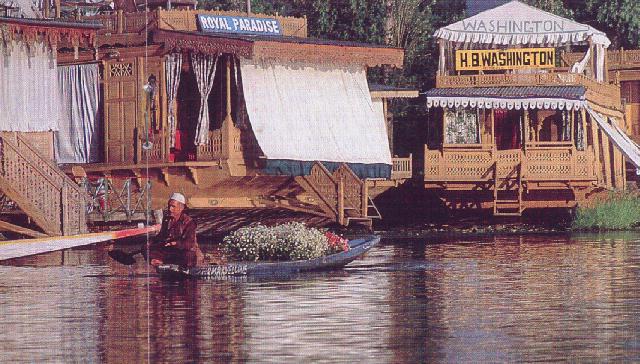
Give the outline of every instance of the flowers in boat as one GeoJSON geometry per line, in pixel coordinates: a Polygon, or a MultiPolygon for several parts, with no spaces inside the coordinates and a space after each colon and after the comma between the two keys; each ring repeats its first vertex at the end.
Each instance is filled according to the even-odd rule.
{"type": "Polygon", "coordinates": [[[339,236],[329,231],[324,233],[328,241],[327,241],[329,253],[345,252],[349,250],[348,239],[339,236]]]}
{"type": "Polygon", "coordinates": [[[254,261],[261,260],[297,260],[312,259],[349,249],[348,241],[332,233],[326,233],[316,228],[307,227],[303,222],[291,222],[270,227],[260,224],[256,224],[238,229],[224,238],[223,245],[225,253],[237,259],[254,261]]]}

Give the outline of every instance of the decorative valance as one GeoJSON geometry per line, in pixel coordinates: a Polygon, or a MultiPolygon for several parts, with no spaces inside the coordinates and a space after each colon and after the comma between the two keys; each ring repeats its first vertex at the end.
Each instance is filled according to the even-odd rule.
{"type": "Polygon", "coordinates": [[[480,13],[439,29],[434,33],[434,37],[452,42],[463,43],[480,43],[496,45],[521,45],[530,44],[559,46],[569,44],[586,44],[590,38],[592,43],[603,45],[606,49],[611,43],[606,34],[594,28],[541,10],[518,1],[512,1],[508,3],[480,13]]]}
{"type": "Polygon", "coordinates": [[[198,32],[156,30],[153,34],[153,42],[164,43],[164,47],[174,52],[181,51],[187,51],[213,55],[225,53],[230,53],[243,58],[267,61],[273,60],[279,62],[299,62],[312,63],[329,67],[341,67],[345,65],[360,65],[370,67],[385,65],[402,68],[404,55],[404,51],[400,48],[352,42],[294,37],[283,37],[253,36],[233,34],[213,34],[198,32]]]}
{"type": "Polygon", "coordinates": [[[200,53],[214,56],[224,53],[228,53],[247,58],[252,58],[252,41],[234,37],[227,37],[219,35],[205,34],[192,32],[180,31],[157,30],[153,32],[153,42],[164,43],[165,48],[173,52],[178,52],[182,51],[200,53]]]}
{"type": "Polygon", "coordinates": [[[585,106],[585,97],[586,89],[582,86],[537,86],[515,87],[487,87],[465,88],[436,88],[429,90],[426,94],[428,107],[465,107],[493,109],[539,109],[576,110],[585,106]]]}
{"type": "Polygon", "coordinates": [[[26,43],[30,46],[41,42],[47,44],[50,48],[55,49],[61,46],[94,48],[95,44],[96,31],[100,26],[93,24],[66,23],[51,21],[27,19],[18,19],[4,18],[0,20],[0,41],[8,43],[14,40],[26,43]]]}
{"type": "Polygon", "coordinates": [[[495,98],[473,97],[431,97],[427,99],[427,107],[466,107],[492,109],[514,109],[518,110],[523,109],[540,109],[569,110],[577,110],[585,106],[586,101],[582,100],[574,100],[554,98],[537,98],[515,99],[495,98]]]}

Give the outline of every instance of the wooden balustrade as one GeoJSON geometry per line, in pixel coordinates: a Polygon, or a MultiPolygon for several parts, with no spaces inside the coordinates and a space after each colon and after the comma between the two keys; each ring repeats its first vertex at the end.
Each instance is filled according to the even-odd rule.
{"type": "Polygon", "coordinates": [[[3,192],[18,204],[23,211],[27,214],[49,235],[68,235],[86,232],[85,192],[74,182],[65,175],[55,164],[44,157],[27,142],[18,135],[14,142],[13,138],[1,137],[2,151],[0,155],[2,166],[0,174],[3,192]]]}
{"type": "Polygon", "coordinates": [[[153,162],[163,162],[168,160],[167,150],[167,141],[164,132],[160,132],[156,133],[152,133],[147,140],[142,134],[137,140],[137,144],[136,148],[137,152],[137,159],[138,163],[153,162]],[[148,140],[150,149],[145,149],[145,145],[148,140]]]}
{"type": "Polygon", "coordinates": [[[338,199],[337,182],[331,174],[322,163],[316,162],[311,168],[309,175],[305,177],[316,193],[323,201],[325,205],[334,213],[337,218],[338,214],[338,199]]]}
{"type": "MultiPolygon", "coordinates": [[[[628,50],[620,49],[622,50],[607,51],[607,65],[609,69],[628,68],[635,65],[636,66],[640,65],[640,50],[635,49],[633,50],[628,50]]],[[[581,60],[584,56],[584,53],[576,52],[570,52],[562,55],[562,59],[567,66],[570,66],[581,60]]]]}
{"type": "Polygon", "coordinates": [[[333,173],[333,177],[335,181],[342,181],[344,188],[344,208],[356,210],[360,215],[366,215],[367,200],[363,197],[366,193],[365,183],[345,164],[343,162],[333,173]]]}
{"type": "Polygon", "coordinates": [[[436,77],[436,88],[486,87],[525,86],[555,86],[578,85],[586,87],[587,91],[587,99],[604,106],[621,109],[620,92],[620,87],[616,85],[601,83],[594,80],[581,74],[564,72],[558,73],[518,74],[499,74],[477,75],[467,75],[455,76],[441,75],[436,77]]]}
{"type": "Polygon", "coordinates": [[[196,160],[203,161],[215,160],[222,159],[223,153],[223,143],[222,132],[219,128],[218,130],[209,131],[209,135],[205,144],[201,145],[196,148],[196,160]]]}
{"type": "MultiPolygon", "coordinates": [[[[244,159],[252,160],[257,159],[261,153],[255,137],[252,132],[233,127],[231,134],[231,152],[242,155],[244,159]]],[[[224,159],[225,155],[223,149],[223,136],[222,129],[216,129],[218,130],[209,131],[209,135],[205,144],[198,146],[196,150],[196,160],[202,161],[206,161],[224,159]]]]}
{"type": "Polygon", "coordinates": [[[491,180],[494,176],[494,165],[498,168],[497,175],[502,178],[513,173],[518,164],[522,163],[523,167],[522,176],[523,180],[550,181],[563,181],[591,179],[596,180],[593,157],[593,152],[590,148],[584,151],[579,151],[572,147],[566,147],[561,143],[557,146],[550,146],[538,147],[528,146],[524,151],[518,150],[496,151],[492,150],[425,150],[425,181],[452,182],[482,182],[491,180]]]}
{"type": "Polygon", "coordinates": [[[412,154],[407,158],[392,157],[392,164],[391,179],[394,180],[404,179],[408,179],[412,178],[412,154]]]}

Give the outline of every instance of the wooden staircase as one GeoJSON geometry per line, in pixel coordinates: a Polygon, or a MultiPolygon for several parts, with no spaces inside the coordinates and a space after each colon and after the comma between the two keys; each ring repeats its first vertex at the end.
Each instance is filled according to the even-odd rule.
{"type": "MultiPolygon", "coordinates": [[[[14,202],[21,211],[47,235],[71,235],[87,232],[85,202],[86,192],[62,172],[54,162],[45,157],[18,133],[5,133],[0,136],[0,192],[8,199],[14,202]]],[[[27,227],[17,226],[4,221],[1,227],[5,231],[9,230],[30,236],[41,236],[42,233],[27,227]]]]}
{"type": "Polygon", "coordinates": [[[353,223],[359,223],[371,227],[373,218],[381,218],[379,211],[368,195],[368,187],[365,181],[360,179],[344,162],[332,173],[321,162],[314,162],[309,175],[296,177],[296,181],[306,190],[314,195],[319,202],[319,206],[327,216],[335,219],[340,225],[347,226],[353,223]]]}
{"type": "Polygon", "coordinates": [[[497,161],[494,166],[493,213],[494,216],[522,216],[523,207],[522,198],[522,164],[521,162],[514,166],[501,166],[497,161]]]}

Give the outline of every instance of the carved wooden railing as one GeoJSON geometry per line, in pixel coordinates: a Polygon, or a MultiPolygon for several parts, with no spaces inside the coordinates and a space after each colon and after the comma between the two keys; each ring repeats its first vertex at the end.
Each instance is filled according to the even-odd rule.
{"type": "Polygon", "coordinates": [[[210,131],[205,144],[201,145],[196,148],[196,160],[200,161],[204,161],[217,160],[222,158],[223,154],[223,141],[221,128],[216,130],[210,131]]]}
{"type": "Polygon", "coordinates": [[[579,151],[574,148],[546,146],[548,147],[530,147],[523,151],[519,150],[509,151],[495,151],[491,149],[459,149],[425,150],[425,175],[424,180],[430,182],[483,182],[490,181],[494,176],[493,168],[496,162],[498,169],[497,174],[499,178],[504,178],[514,171],[518,164],[522,163],[522,176],[523,180],[551,181],[596,180],[596,176],[593,165],[593,152],[590,148],[585,151],[579,151]]]}
{"type": "Polygon", "coordinates": [[[366,216],[367,212],[367,194],[365,182],[358,177],[344,162],[333,172],[333,179],[338,182],[342,180],[344,193],[344,208],[355,210],[359,216],[366,216]]]}
{"type": "MultiPolygon", "coordinates": [[[[231,152],[241,155],[247,160],[256,160],[261,153],[254,134],[249,130],[242,130],[233,126],[230,138],[231,143],[231,152]]],[[[196,160],[201,161],[207,161],[223,159],[225,155],[223,148],[223,132],[221,128],[216,130],[210,131],[206,142],[196,148],[196,160]]]]}
{"type": "Polygon", "coordinates": [[[525,152],[526,164],[523,173],[527,179],[544,180],[567,180],[572,178],[581,179],[596,179],[593,166],[593,154],[591,149],[584,151],[579,151],[573,148],[530,148],[525,152]]]}
{"type": "Polygon", "coordinates": [[[338,217],[338,195],[337,182],[331,173],[322,163],[317,162],[311,167],[310,174],[304,178],[311,186],[319,197],[324,203],[335,215],[334,217],[338,217]]]}
{"type": "Polygon", "coordinates": [[[136,147],[137,155],[137,163],[156,162],[163,162],[168,160],[168,152],[166,136],[163,131],[156,133],[152,133],[147,140],[143,135],[142,135],[136,139],[137,143],[136,147]]]}
{"type": "Polygon", "coordinates": [[[394,180],[404,179],[408,179],[412,178],[412,154],[407,158],[392,157],[392,164],[391,179],[394,180]]]}
{"type": "MultiPolygon", "coordinates": [[[[627,68],[640,65],[640,50],[635,49],[633,50],[628,50],[620,49],[622,50],[611,51],[607,51],[607,65],[609,69],[627,68]]],[[[562,59],[567,66],[570,66],[581,60],[584,56],[584,53],[574,52],[571,52],[562,54],[562,59]]]]}
{"type": "Polygon", "coordinates": [[[7,196],[11,199],[46,233],[50,235],[68,235],[86,232],[86,228],[85,193],[75,182],[67,177],[56,165],[41,154],[20,136],[16,135],[15,139],[11,137],[0,136],[1,150],[0,187],[7,196]]]}
{"type": "Polygon", "coordinates": [[[156,20],[157,16],[157,12],[153,11],[146,13],[143,12],[127,13],[120,10],[110,14],[103,14],[90,16],[82,18],[82,20],[97,22],[101,24],[103,27],[96,32],[100,35],[111,34],[129,34],[133,33],[140,34],[144,32],[146,23],[153,24],[156,20]]]}
{"type": "Polygon", "coordinates": [[[587,99],[604,106],[621,109],[620,92],[620,87],[616,85],[601,83],[594,80],[581,74],[563,72],[558,73],[518,74],[499,74],[477,75],[467,75],[455,76],[441,75],[436,77],[436,87],[441,88],[482,87],[521,86],[553,86],[580,85],[586,87],[587,91],[587,99]]]}

